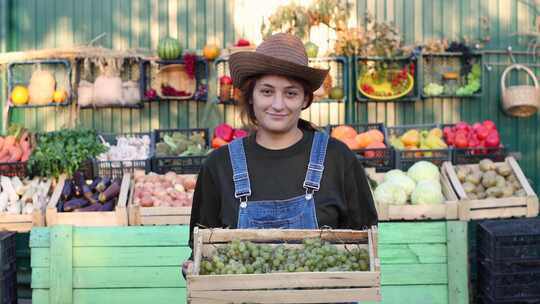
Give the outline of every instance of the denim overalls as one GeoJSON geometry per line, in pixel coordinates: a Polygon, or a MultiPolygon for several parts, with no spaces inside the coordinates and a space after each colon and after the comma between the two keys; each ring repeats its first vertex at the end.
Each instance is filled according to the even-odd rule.
{"type": "Polygon", "coordinates": [[[237,139],[230,143],[228,147],[233,171],[233,178],[235,190],[235,196],[240,202],[237,229],[256,228],[262,229],[267,228],[302,229],[318,229],[318,225],[313,194],[319,190],[324,167],[324,163],[328,141],[328,135],[321,132],[315,132],[311,149],[309,162],[303,186],[305,190],[305,194],[287,199],[283,200],[275,200],[247,201],[251,193],[251,188],[245,153],[242,139],[237,139]]]}

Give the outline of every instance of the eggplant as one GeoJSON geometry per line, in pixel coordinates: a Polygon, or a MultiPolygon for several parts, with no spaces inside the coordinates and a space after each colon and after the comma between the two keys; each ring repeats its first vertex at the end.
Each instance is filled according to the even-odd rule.
{"type": "Polygon", "coordinates": [[[89,202],[93,204],[98,203],[98,200],[94,198],[93,194],[90,188],[91,187],[86,184],[85,183],[82,187],[83,197],[89,201],[89,202]]]}
{"type": "Polygon", "coordinates": [[[99,183],[97,184],[96,189],[98,192],[102,192],[106,190],[109,186],[111,182],[111,179],[108,177],[103,177],[99,183]]]}
{"type": "Polygon", "coordinates": [[[119,195],[121,186],[121,182],[119,179],[115,179],[113,183],[104,191],[99,195],[99,201],[103,203],[104,203],[112,199],[117,197],[119,195]]]}
{"type": "Polygon", "coordinates": [[[70,180],[66,180],[64,184],[64,186],[62,190],[61,197],[62,200],[66,201],[70,199],[72,195],[72,184],[70,180]]]}
{"type": "Polygon", "coordinates": [[[89,186],[91,191],[97,191],[96,188],[99,183],[100,183],[101,179],[102,178],[99,177],[95,178],[89,186]]]}
{"type": "Polygon", "coordinates": [[[113,211],[114,207],[114,203],[115,201],[116,200],[112,199],[106,202],[102,205],[101,206],[100,211],[113,211]]]}
{"type": "Polygon", "coordinates": [[[76,171],[73,176],[73,183],[75,196],[79,197],[82,196],[83,192],[82,187],[86,184],[85,181],[84,176],[80,171],[76,171]]]}
{"type": "Polygon", "coordinates": [[[83,208],[80,208],[73,211],[75,212],[91,212],[100,211],[102,205],[98,203],[94,204],[90,204],[90,205],[83,208]]]}
{"type": "Polygon", "coordinates": [[[64,201],[63,200],[61,201],[57,204],[57,212],[64,212],[64,208],[63,210],[64,205],[64,201]]]}
{"type": "Polygon", "coordinates": [[[64,211],[66,212],[70,212],[76,209],[82,208],[87,206],[90,203],[84,198],[76,198],[65,202],[63,208],[64,211]]]}

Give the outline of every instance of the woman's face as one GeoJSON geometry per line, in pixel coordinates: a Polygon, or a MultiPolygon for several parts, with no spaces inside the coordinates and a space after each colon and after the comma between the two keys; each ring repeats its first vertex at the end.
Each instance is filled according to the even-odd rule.
{"type": "Polygon", "coordinates": [[[307,103],[306,97],[302,85],[298,82],[282,76],[274,75],[265,75],[258,79],[255,84],[252,99],[254,113],[258,123],[258,130],[273,133],[286,133],[297,127],[298,122],[302,109],[307,103]]]}

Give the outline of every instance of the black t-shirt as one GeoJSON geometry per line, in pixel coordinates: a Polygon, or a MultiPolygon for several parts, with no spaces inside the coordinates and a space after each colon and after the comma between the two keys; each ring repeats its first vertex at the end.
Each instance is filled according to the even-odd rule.
{"type": "MultiPolygon", "coordinates": [[[[365,172],[353,153],[340,141],[330,138],[328,144],[320,190],[314,193],[317,217],[319,227],[328,226],[337,229],[364,229],[377,224],[377,215],[365,172]]],[[[303,129],[303,138],[291,146],[281,150],[269,150],[257,144],[254,135],[243,139],[252,193],[248,201],[263,200],[281,200],[291,198],[305,193],[303,186],[315,131],[303,129]]],[[[208,157],[200,170],[194,195],[191,217],[190,244],[194,226],[213,228],[221,227],[237,228],[239,200],[234,197],[234,185],[228,147],[224,146],[212,152],[208,157]]]]}

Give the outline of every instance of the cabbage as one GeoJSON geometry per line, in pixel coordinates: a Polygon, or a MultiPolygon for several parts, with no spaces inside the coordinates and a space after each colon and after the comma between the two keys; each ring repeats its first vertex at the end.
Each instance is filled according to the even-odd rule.
{"type": "Polygon", "coordinates": [[[384,182],[377,187],[374,192],[374,198],[377,203],[386,204],[402,205],[406,203],[407,199],[407,195],[404,189],[394,183],[388,182],[384,182]]]}
{"type": "Polygon", "coordinates": [[[440,204],[444,202],[444,197],[441,190],[441,186],[438,181],[428,180],[421,180],[417,185],[411,196],[411,204],[440,204]]]}
{"type": "Polygon", "coordinates": [[[407,173],[407,175],[417,182],[424,180],[440,181],[439,180],[440,175],[438,167],[433,164],[427,161],[419,161],[410,167],[407,173]]]}
{"type": "Polygon", "coordinates": [[[391,179],[396,176],[402,175],[404,176],[406,175],[405,172],[402,171],[398,169],[394,169],[385,173],[384,178],[384,180],[385,182],[391,179]]]}
{"type": "MultiPolygon", "coordinates": [[[[406,192],[407,196],[411,195],[411,194],[415,188],[416,184],[413,179],[404,174],[397,174],[392,176],[385,182],[396,184],[406,192]]],[[[385,175],[385,179],[386,181],[386,177],[385,175]]]]}

